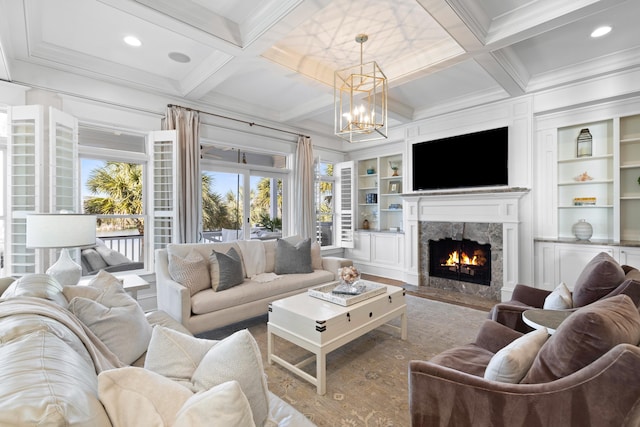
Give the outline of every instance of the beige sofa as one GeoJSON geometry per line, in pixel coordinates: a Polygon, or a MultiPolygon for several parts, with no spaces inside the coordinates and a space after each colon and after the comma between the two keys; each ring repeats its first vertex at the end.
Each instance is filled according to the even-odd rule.
{"type": "MultiPolygon", "coordinates": [[[[252,240],[221,243],[171,244],[165,249],[158,249],[155,253],[155,268],[158,308],[166,312],[185,326],[191,333],[196,334],[231,324],[267,313],[269,302],[303,292],[310,288],[334,281],[339,268],[352,265],[352,261],[344,258],[336,257],[321,257],[320,248],[315,241],[311,246],[312,273],[276,274],[278,262],[285,260],[277,260],[278,240],[252,240]],[[175,280],[170,273],[170,256],[184,258],[192,251],[197,251],[203,258],[208,260],[213,249],[224,254],[232,248],[241,255],[244,279],[242,283],[225,290],[214,291],[211,285],[196,292],[175,280]]],[[[301,239],[295,236],[280,240],[300,245],[301,239]]]]}
{"type": "MultiPolygon", "coordinates": [[[[197,340],[179,323],[160,311],[145,314],[117,283],[92,283],[88,286],[62,287],[47,275],[28,275],[15,282],[9,278],[0,279],[0,408],[0,426],[84,426],[91,427],[137,425],[210,425],[206,423],[192,422],[199,409],[196,404],[190,407],[189,418],[171,412],[181,407],[177,402],[190,396],[208,395],[190,391],[187,387],[146,367],[152,352],[155,334],[168,331],[186,340],[197,340]],[[102,316],[92,316],[92,310],[99,306],[105,310],[102,316]],[[153,405],[154,399],[167,400],[167,405],[153,405]],[[134,316],[138,320],[133,322],[126,321],[134,316]],[[134,359],[130,365],[122,361],[134,359]]],[[[297,426],[314,426],[302,414],[270,392],[264,387],[263,392],[268,419],[263,425],[288,427],[297,426]]],[[[236,396],[241,395],[234,381],[225,383],[227,388],[215,396],[211,392],[204,413],[211,410],[211,402],[219,398],[218,405],[227,408],[239,400],[229,403],[229,386],[235,386],[236,396]]],[[[156,366],[167,359],[167,345],[155,344],[156,366]]],[[[228,345],[217,352],[224,357],[231,347],[228,345]]],[[[263,374],[256,374],[256,384],[263,384],[263,374]]],[[[219,344],[198,340],[216,350],[219,344]]],[[[262,366],[255,362],[252,373],[262,366]]],[[[188,357],[187,363],[193,366],[194,359],[188,357]]],[[[189,342],[189,348],[197,350],[197,346],[189,342]]],[[[232,416],[227,409],[225,417],[232,416]]],[[[236,357],[232,363],[239,363],[236,357]]]]}

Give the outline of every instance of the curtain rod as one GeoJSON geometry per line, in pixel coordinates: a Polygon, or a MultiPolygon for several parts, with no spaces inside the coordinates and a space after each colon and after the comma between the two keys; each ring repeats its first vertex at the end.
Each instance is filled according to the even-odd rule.
{"type": "Polygon", "coordinates": [[[195,111],[199,113],[217,117],[226,119],[242,123],[247,124],[251,127],[256,126],[276,131],[290,134],[295,135],[301,137],[309,138],[311,137],[303,134],[285,130],[276,128],[247,121],[218,114],[204,111],[198,109],[186,107],[174,104],[168,104],[167,107],[177,107],[192,111],[195,111]]]}

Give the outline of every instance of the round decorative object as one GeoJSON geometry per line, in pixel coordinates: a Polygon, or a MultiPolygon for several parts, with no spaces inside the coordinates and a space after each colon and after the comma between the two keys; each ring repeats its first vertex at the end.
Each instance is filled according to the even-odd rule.
{"type": "Polygon", "coordinates": [[[578,240],[589,240],[593,233],[593,226],[584,219],[580,219],[580,220],[572,226],[572,231],[578,240]]]}
{"type": "Polygon", "coordinates": [[[344,284],[350,285],[354,284],[360,280],[360,273],[355,266],[349,266],[338,269],[338,273],[339,281],[344,284]]]}
{"type": "Polygon", "coordinates": [[[366,219],[365,218],[362,225],[363,229],[369,229],[370,225],[369,226],[369,221],[366,219]]]}

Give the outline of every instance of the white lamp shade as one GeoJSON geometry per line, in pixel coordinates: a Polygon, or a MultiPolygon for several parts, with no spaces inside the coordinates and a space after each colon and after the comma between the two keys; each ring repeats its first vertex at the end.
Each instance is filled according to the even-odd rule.
{"type": "Polygon", "coordinates": [[[96,238],[96,215],[67,213],[63,214],[31,214],[26,216],[26,247],[31,248],[73,248],[85,246],[94,245],[96,238]]]}

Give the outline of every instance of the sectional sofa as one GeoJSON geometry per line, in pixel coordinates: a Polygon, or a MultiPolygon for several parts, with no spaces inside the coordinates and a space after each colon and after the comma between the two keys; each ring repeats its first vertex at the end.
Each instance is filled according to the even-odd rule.
{"type": "Polygon", "coordinates": [[[274,240],[253,240],[216,243],[170,244],[164,249],[158,249],[155,253],[155,267],[158,308],[166,312],[188,329],[191,333],[196,334],[268,313],[269,302],[303,292],[310,288],[334,281],[339,268],[352,265],[352,260],[339,257],[322,257],[318,243],[295,236],[286,238],[274,240]]]}
{"type": "Polygon", "coordinates": [[[313,423],[267,389],[261,358],[256,345],[248,331],[242,330],[218,342],[195,338],[179,323],[163,312],[157,311],[145,314],[135,300],[127,294],[114,276],[102,271],[86,286],[61,287],[53,278],[43,274],[27,275],[15,281],[9,277],[0,280],[0,425],[85,427],[167,425],[172,427],[207,425],[214,419],[225,425],[299,427],[313,427],[313,423]]]}

